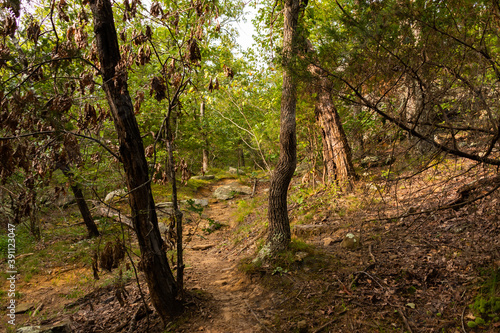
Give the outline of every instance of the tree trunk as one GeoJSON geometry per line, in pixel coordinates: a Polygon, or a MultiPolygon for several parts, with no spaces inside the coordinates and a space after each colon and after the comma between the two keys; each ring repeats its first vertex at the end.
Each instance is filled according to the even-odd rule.
{"type": "Polygon", "coordinates": [[[93,15],[94,29],[104,88],[120,144],[119,152],[124,168],[129,194],[129,200],[134,228],[136,232],[141,252],[141,258],[151,298],[152,303],[165,325],[171,316],[179,312],[180,306],[176,300],[177,292],[177,287],[164,250],[158,223],[148,172],[148,167],[144,152],[144,148],[136,119],[134,115],[133,105],[128,90],[126,70],[120,64],[120,55],[117,37],[110,0],[91,0],[90,5],[93,15]]]}
{"type": "Polygon", "coordinates": [[[292,72],[291,65],[292,59],[296,53],[295,45],[297,32],[298,18],[301,0],[286,0],[284,11],[283,52],[283,62],[284,68],[281,106],[280,127],[280,154],[278,163],[272,175],[269,194],[269,204],[268,213],[269,227],[267,241],[267,247],[271,254],[278,252],[287,248],[291,240],[291,236],[287,206],[287,196],[288,188],[296,167],[297,162],[296,149],[296,80],[292,72]]]}
{"type": "Polygon", "coordinates": [[[320,78],[320,86],[317,95],[317,99],[315,111],[317,120],[322,130],[323,148],[323,157],[327,175],[326,179],[331,182],[336,180],[341,187],[350,190],[352,189],[352,181],[358,178],[352,163],[352,159],[351,150],[338,113],[332,99],[329,81],[325,78],[320,78]]]}
{"type": "Polygon", "coordinates": [[[60,166],[60,168],[63,173],[68,179],[70,183],[70,187],[74,195],[79,209],[85,224],[87,228],[89,237],[97,237],[100,235],[97,226],[94,221],[84,197],[83,192],[80,185],[74,179],[74,174],[66,164],[65,166],[60,166]]]}
{"type": "Polygon", "coordinates": [[[315,65],[309,65],[309,70],[315,79],[315,90],[317,97],[315,110],[316,120],[321,128],[323,145],[323,159],[325,171],[324,179],[328,182],[332,182],[336,181],[343,189],[352,190],[352,183],[357,177],[355,170],[352,163],[352,157],[351,150],[338,113],[331,96],[332,84],[322,69],[315,65]]]}
{"type": "Polygon", "coordinates": [[[173,145],[174,137],[172,132],[170,120],[171,112],[167,115],[165,131],[167,136],[165,140],[167,148],[168,158],[167,170],[172,180],[172,191],[173,213],[174,223],[176,230],[177,269],[177,286],[183,298],[184,270],[185,266],[183,260],[183,214],[178,205],[178,200],[176,178],[176,173],[173,149],[173,145]]]}
{"type": "Polygon", "coordinates": [[[202,100],[200,107],[200,113],[201,129],[201,133],[205,146],[203,147],[202,154],[202,173],[203,175],[208,172],[209,163],[208,148],[209,147],[208,136],[206,132],[205,123],[205,105],[203,101],[202,100]]]}

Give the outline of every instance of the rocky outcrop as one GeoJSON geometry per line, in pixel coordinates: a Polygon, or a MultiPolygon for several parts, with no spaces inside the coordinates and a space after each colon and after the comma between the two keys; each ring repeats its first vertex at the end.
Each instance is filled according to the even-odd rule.
{"type": "Polygon", "coordinates": [[[216,199],[221,200],[225,200],[232,199],[235,195],[239,194],[243,194],[248,195],[252,194],[252,189],[248,186],[241,185],[237,183],[233,183],[231,184],[223,185],[216,188],[216,189],[213,194],[216,199]]]}

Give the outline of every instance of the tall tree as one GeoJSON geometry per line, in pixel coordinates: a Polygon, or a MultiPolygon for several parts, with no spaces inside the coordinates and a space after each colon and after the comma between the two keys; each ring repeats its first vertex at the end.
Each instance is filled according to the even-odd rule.
{"type": "Polygon", "coordinates": [[[97,226],[94,221],[91,213],[84,196],[81,184],[76,181],[74,174],[68,164],[59,163],[58,166],[59,168],[68,179],[70,184],[70,187],[74,195],[76,202],[81,214],[87,229],[89,237],[96,237],[100,235],[97,226]]]}
{"type": "MultiPolygon", "coordinates": [[[[333,84],[328,77],[328,73],[319,66],[313,63],[319,60],[315,59],[307,68],[313,77],[313,89],[316,94],[315,117],[321,129],[323,149],[324,179],[327,182],[336,181],[343,189],[352,190],[353,182],[357,177],[352,161],[352,157],[351,150],[336,107],[332,98],[333,84]]],[[[309,48],[310,53],[315,51],[311,48],[309,48]]]]}
{"type": "Polygon", "coordinates": [[[272,254],[287,248],[291,240],[291,236],[288,212],[287,207],[287,198],[288,188],[296,167],[297,162],[296,141],[296,100],[297,80],[292,69],[292,64],[297,53],[297,37],[298,19],[301,6],[301,0],[285,0],[284,5],[283,54],[282,52],[284,72],[283,70],[283,77],[280,124],[280,154],[278,163],[272,175],[269,193],[269,201],[268,213],[269,227],[266,247],[272,254]]]}
{"type": "Polygon", "coordinates": [[[134,115],[134,108],[128,91],[127,72],[120,60],[120,53],[110,0],[94,0],[89,3],[93,14],[94,30],[103,81],[103,86],[111,112],[120,145],[119,149],[125,172],[129,193],[129,201],[132,212],[133,225],[136,232],[141,252],[141,258],[153,305],[165,324],[171,315],[179,312],[180,306],[176,298],[178,290],[164,250],[158,223],[148,172],[148,167],[139,128],[134,115]]]}
{"type": "Polygon", "coordinates": [[[357,177],[352,161],[351,150],[338,113],[331,95],[331,89],[328,89],[331,84],[329,80],[323,77],[319,81],[319,85],[317,89],[317,99],[315,109],[316,118],[321,130],[323,146],[323,158],[325,173],[325,181],[330,182],[336,181],[341,187],[351,191],[353,185],[352,183],[357,177]]]}

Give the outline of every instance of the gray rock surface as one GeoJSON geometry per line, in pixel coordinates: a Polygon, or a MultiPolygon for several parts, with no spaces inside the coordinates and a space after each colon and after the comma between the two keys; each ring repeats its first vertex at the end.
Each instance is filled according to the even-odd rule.
{"type": "Polygon", "coordinates": [[[127,193],[128,192],[122,189],[117,189],[119,190],[115,190],[107,194],[104,200],[105,203],[108,203],[112,201],[117,201],[126,197],[127,193]]]}
{"type": "Polygon", "coordinates": [[[252,189],[248,186],[241,185],[237,183],[232,183],[230,184],[224,185],[217,187],[217,188],[214,192],[214,197],[219,200],[226,200],[231,199],[237,194],[243,194],[248,195],[252,194],[252,189]]]}
{"type": "Polygon", "coordinates": [[[234,174],[245,175],[245,172],[241,170],[236,169],[238,168],[229,167],[228,173],[229,172],[230,174],[234,174]]]}

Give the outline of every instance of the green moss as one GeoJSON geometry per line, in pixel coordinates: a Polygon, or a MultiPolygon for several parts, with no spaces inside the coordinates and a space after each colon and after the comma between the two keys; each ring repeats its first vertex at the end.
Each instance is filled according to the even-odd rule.
{"type": "MultiPolygon", "coordinates": [[[[500,298],[499,293],[500,269],[491,269],[489,268],[484,270],[482,275],[483,275],[487,278],[481,287],[479,294],[475,298],[474,303],[469,306],[472,311],[476,316],[473,326],[468,326],[471,327],[481,326],[485,325],[488,326],[498,318],[500,314],[500,298]]],[[[468,322],[468,324],[472,322],[468,322]]]]}

